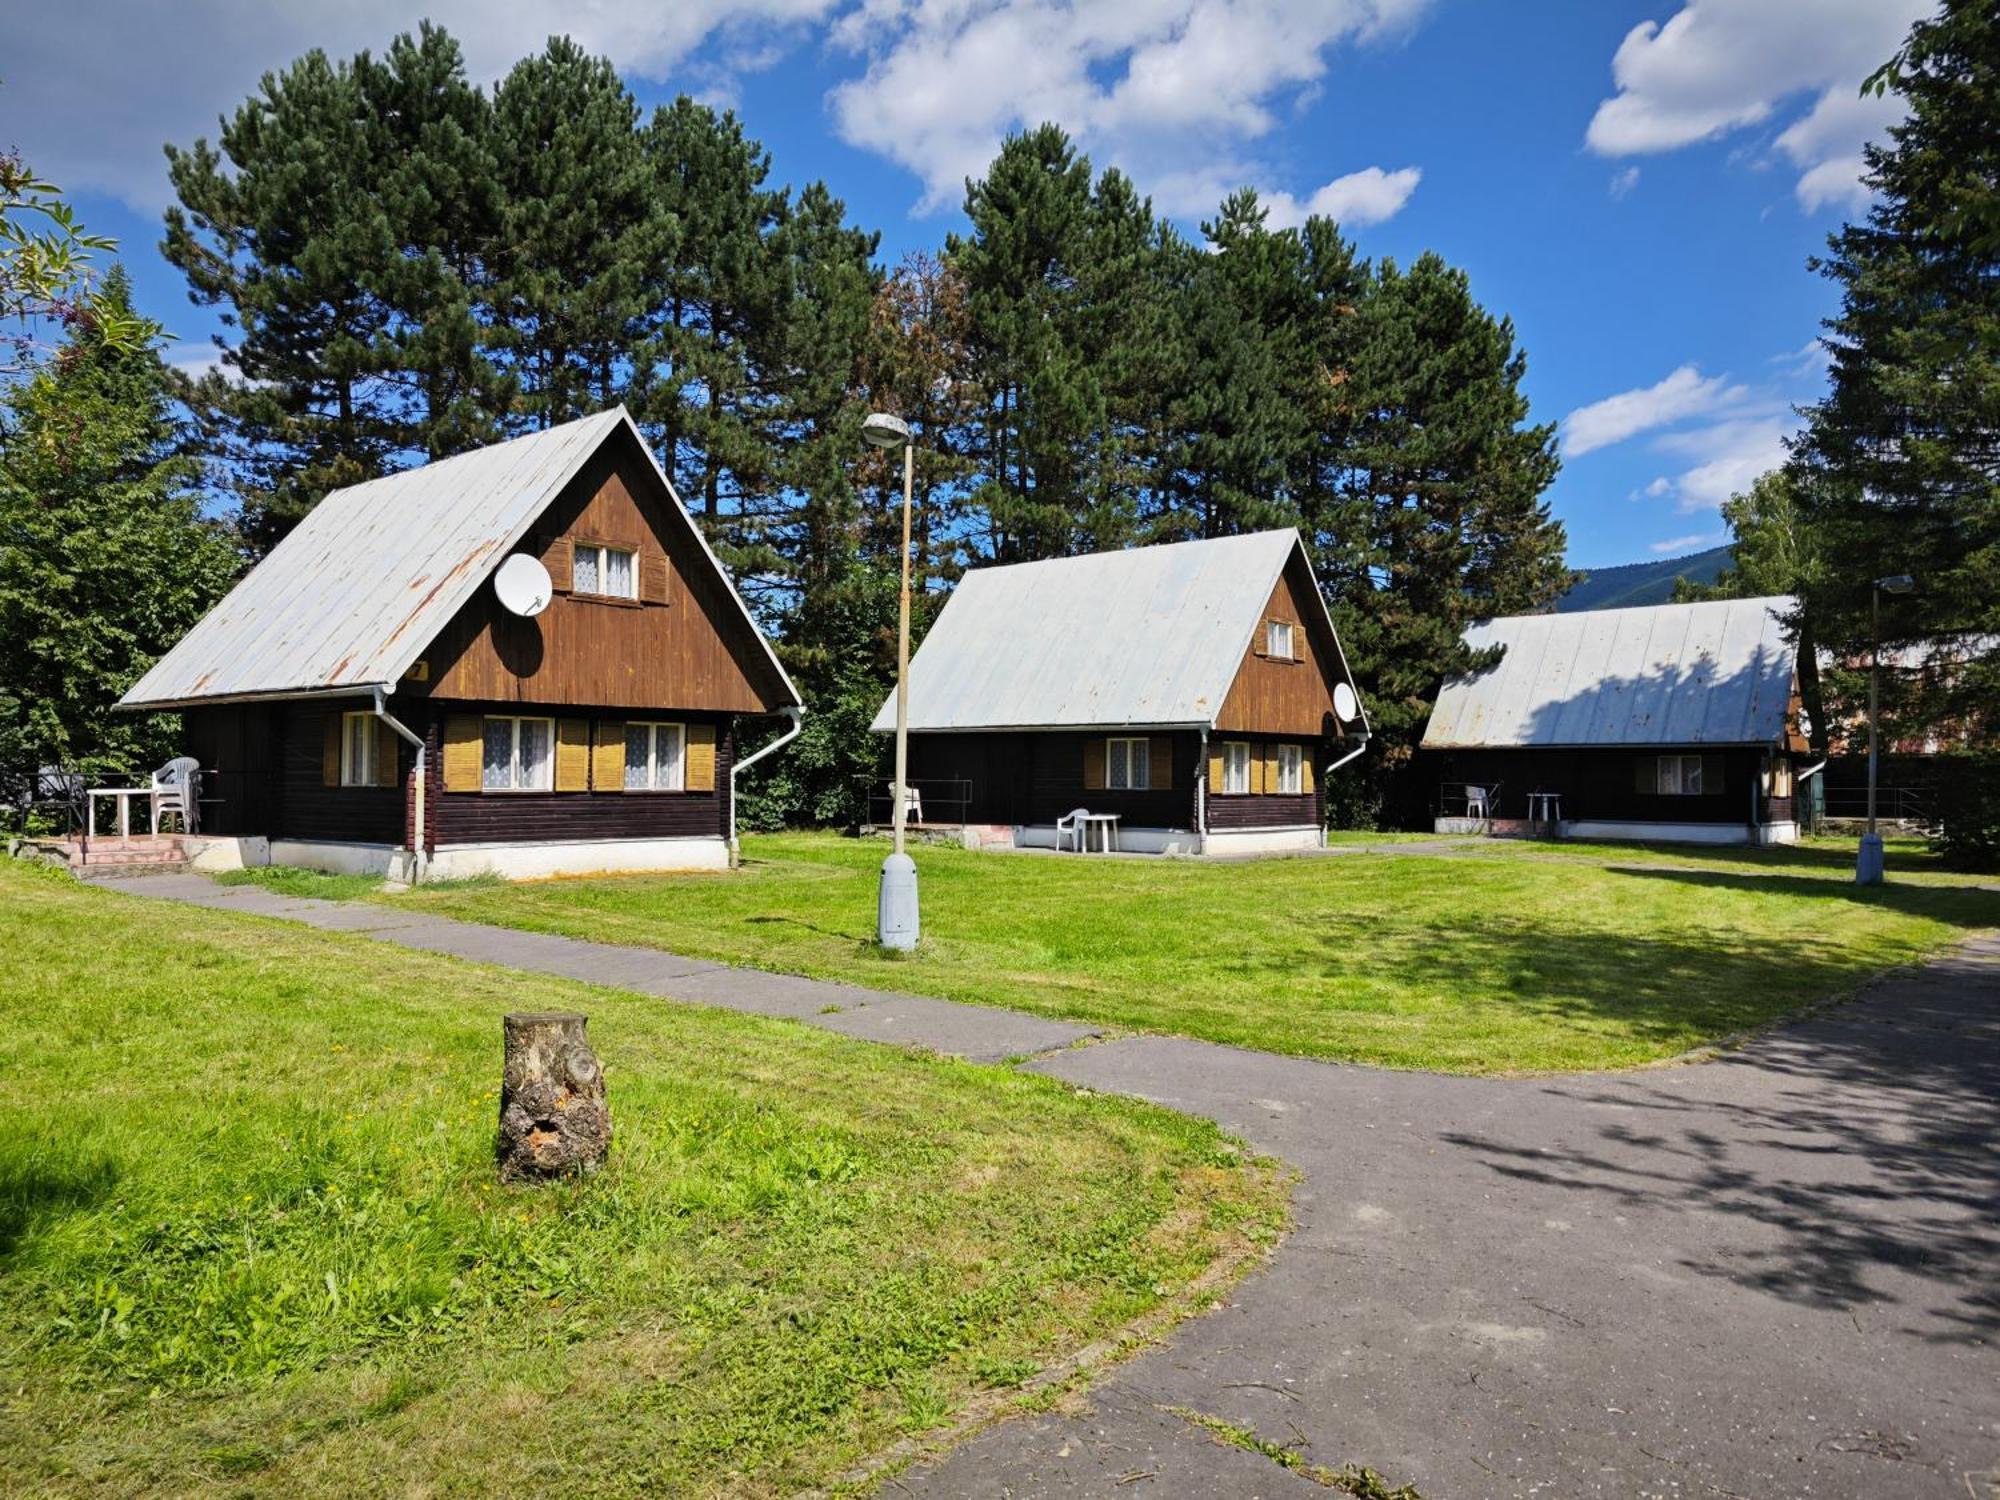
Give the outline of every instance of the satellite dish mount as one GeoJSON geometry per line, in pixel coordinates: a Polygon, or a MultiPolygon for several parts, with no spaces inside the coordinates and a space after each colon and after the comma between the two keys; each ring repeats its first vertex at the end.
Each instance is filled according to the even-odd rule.
{"type": "Polygon", "coordinates": [[[544,612],[553,596],[552,580],[546,568],[537,558],[527,554],[515,554],[507,558],[495,573],[493,583],[494,592],[502,607],[518,617],[531,618],[544,612]]]}

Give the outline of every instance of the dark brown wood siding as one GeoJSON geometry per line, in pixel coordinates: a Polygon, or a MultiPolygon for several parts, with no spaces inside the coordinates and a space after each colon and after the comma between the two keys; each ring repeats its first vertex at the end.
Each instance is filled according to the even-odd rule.
{"type": "MultiPolygon", "coordinates": [[[[514,713],[520,705],[503,702],[441,702],[426,706],[423,732],[427,742],[426,821],[432,847],[470,844],[639,838],[722,837],[728,834],[729,775],[735,754],[734,720],[729,716],[675,709],[647,709],[644,718],[716,725],[715,789],[708,792],[445,792],[442,783],[441,733],[444,716],[453,713],[514,713]]],[[[639,716],[613,705],[565,709],[565,716],[611,721],[639,716]]]]}
{"type": "Polygon", "coordinates": [[[1217,734],[1307,737],[1337,736],[1341,731],[1332,711],[1332,687],[1343,679],[1337,644],[1327,624],[1315,581],[1301,556],[1294,552],[1267,602],[1217,719],[1217,734]],[[1296,660],[1276,660],[1263,655],[1266,621],[1280,620],[1293,624],[1296,660]]]}
{"type": "Polygon", "coordinates": [[[557,540],[614,545],[637,552],[642,601],[571,593],[567,567],[551,568],[558,589],[545,612],[528,620],[502,610],[489,587],[484,587],[423,651],[428,681],[405,683],[407,692],[432,698],[644,710],[666,703],[691,704],[713,713],[763,713],[787,700],[760,643],[706,558],[690,523],[678,513],[647,458],[628,437],[609,441],[535,524],[519,550],[543,556],[557,540]]]}
{"type": "Polygon", "coordinates": [[[1198,739],[1193,733],[1139,736],[1172,741],[1172,779],[1168,788],[1137,791],[1084,788],[1084,748],[1087,740],[1107,738],[1107,734],[1058,731],[911,735],[910,778],[921,792],[925,780],[963,779],[972,783],[967,822],[999,824],[1047,824],[1079,807],[1120,815],[1127,827],[1192,828],[1198,739]]]}
{"type": "Polygon", "coordinates": [[[203,833],[235,837],[264,835],[277,825],[279,808],[278,761],[279,710],[274,705],[233,704],[186,710],[182,714],[184,750],[199,761],[202,768],[200,824],[203,833]]]}
{"type": "Polygon", "coordinates": [[[276,838],[401,845],[405,837],[404,799],[400,786],[410,770],[413,750],[398,740],[397,787],[329,787],[324,784],[323,751],[327,720],[364,707],[361,699],[330,706],[301,704],[285,705],[277,715],[278,810],[273,826],[263,831],[276,838]]]}
{"type": "MultiPolygon", "coordinates": [[[[1644,821],[1682,823],[1750,824],[1753,792],[1762,760],[1761,750],[1740,747],[1686,746],[1646,749],[1521,749],[1424,752],[1419,766],[1435,811],[1438,785],[1469,782],[1500,787],[1490,815],[1506,820],[1528,817],[1528,793],[1542,791],[1561,794],[1561,815],[1565,820],[1644,821]],[[1721,789],[1698,796],[1648,794],[1637,790],[1640,767],[1663,754],[1701,754],[1714,757],[1723,772],[1721,789]]],[[[1781,821],[1785,815],[1766,810],[1770,799],[1757,798],[1761,821],[1781,821]]]]}

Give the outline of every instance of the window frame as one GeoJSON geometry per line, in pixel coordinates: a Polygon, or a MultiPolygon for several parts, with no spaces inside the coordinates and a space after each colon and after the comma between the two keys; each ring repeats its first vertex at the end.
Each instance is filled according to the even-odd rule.
{"type": "Polygon", "coordinates": [[[621,790],[627,793],[684,793],[686,789],[688,762],[688,726],[685,721],[628,720],[624,721],[625,737],[624,781],[621,790]],[[657,785],[651,778],[656,776],[659,764],[658,749],[661,730],[673,730],[677,738],[678,752],[675,764],[675,784],[670,786],[657,785]],[[647,784],[635,786],[631,782],[632,761],[630,752],[632,731],[646,729],[648,751],[647,764],[649,779],[647,784]]]}
{"type": "Polygon", "coordinates": [[[1704,786],[1703,755],[1675,754],[1660,754],[1655,757],[1655,796],[1696,797],[1707,795],[1704,786]],[[1667,771],[1670,764],[1673,768],[1673,786],[1667,786],[1667,771]],[[1692,788],[1689,784],[1688,762],[1692,762],[1692,788]]]}
{"type": "Polygon", "coordinates": [[[1293,622],[1279,619],[1267,619],[1265,623],[1265,655],[1271,659],[1288,662],[1298,661],[1296,646],[1298,628],[1293,622]],[[1284,649],[1279,651],[1276,638],[1281,630],[1284,637],[1284,649]]]}
{"type": "Polygon", "coordinates": [[[1304,748],[1298,744],[1280,743],[1275,747],[1277,753],[1278,783],[1277,793],[1281,795],[1304,795],[1304,748]]]}
{"type": "Polygon", "coordinates": [[[367,711],[349,711],[342,714],[340,749],[340,773],[339,784],[342,790],[377,786],[379,743],[376,715],[367,711]],[[358,768],[355,763],[358,757],[360,764],[358,768]]]}
{"type": "Polygon", "coordinates": [[[481,793],[493,795],[544,794],[553,792],[555,785],[555,763],[557,751],[555,718],[538,715],[482,714],[481,719],[481,793]],[[540,723],[547,727],[546,784],[529,786],[518,784],[521,768],[521,727],[529,723],[540,723]],[[488,785],[486,778],[486,746],[487,726],[496,722],[511,724],[510,753],[510,769],[515,783],[503,786],[488,785]]]}
{"type": "Polygon", "coordinates": [[[1221,746],[1223,761],[1223,782],[1221,795],[1251,795],[1253,786],[1251,743],[1247,741],[1222,741],[1221,746]],[[1241,786],[1232,786],[1232,782],[1240,780],[1241,786]]]}
{"type": "Polygon", "coordinates": [[[571,593],[585,598],[630,603],[640,602],[640,554],[637,548],[610,542],[578,539],[572,542],[571,557],[571,593]],[[629,593],[612,592],[609,587],[609,556],[619,554],[629,558],[629,593]],[[585,553],[594,554],[593,565],[596,587],[585,588],[578,585],[579,563],[585,553]]]}
{"type": "Polygon", "coordinates": [[[1104,789],[1110,791],[1150,791],[1150,739],[1146,737],[1120,736],[1107,738],[1105,742],[1104,789]],[[1123,747],[1122,771],[1124,783],[1114,780],[1114,765],[1119,764],[1119,747],[1123,747]],[[1135,765],[1144,773],[1144,780],[1135,780],[1132,773],[1135,765]]]}

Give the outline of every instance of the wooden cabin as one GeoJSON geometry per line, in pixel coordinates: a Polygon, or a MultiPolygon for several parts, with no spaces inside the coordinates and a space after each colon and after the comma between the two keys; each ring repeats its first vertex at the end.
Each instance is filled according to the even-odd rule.
{"type": "MultiPolygon", "coordinates": [[[[1056,847],[1059,821],[1079,809],[1117,818],[1116,841],[1123,850],[1201,854],[1299,849],[1323,843],[1325,775],[1364,744],[1369,730],[1334,628],[1298,533],[1282,530],[975,570],[964,577],[920,646],[910,676],[910,783],[922,805],[921,822],[968,830],[968,842],[1056,847]]],[[[893,693],[871,726],[885,736],[896,727],[893,693]]]]}
{"type": "Polygon", "coordinates": [[[202,765],[197,866],[271,862],[415,878],[495,873],[506,877],[727,866],[739,724],[747,717],[800,713],[800,697],[623,408],[332,493],[124,696],[124,709],[181,711],[188,750],[202,765]],[[526,555],[527,596],[495,584],[503,562],[526,555]]]}
{"type": "Polygon", "coordinates": [[[1441,832],[1538,833],[1561,837],[1767,844],[1797,841],[1795,757],[1806,751],[1798,689],[1796,645],[1786,635],[1793,599],[1776,597],[1494,619],[1469,630],[1465,641],[1474,649],[1502,648],[1495,666],[1444,685],[1425,732],[1419,759],[1434,790],[1434,826],[1441,832]]]}

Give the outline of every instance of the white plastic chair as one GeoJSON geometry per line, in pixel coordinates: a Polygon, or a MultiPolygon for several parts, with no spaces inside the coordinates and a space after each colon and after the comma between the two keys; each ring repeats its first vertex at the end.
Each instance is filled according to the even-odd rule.
{"type": "Polygon", "coordinates": [[[1467,817],[1484,821],[1489,815],[1489,789],[1483,786],[1476,786],[1468,784],[1466,788],[1467,817]]]}
{"type": "MultiPolygon", "coordinates": [[[[903,808],[906,822],[911,821],[921,823],[923,819],[923,811],[920,791],[916,787],[905,785],[903,789],[903,808]]],[[[896,791],[896,783],[892,780],[888,784],[892,810],[896,791]]]]}
{"type": "Polygon", "coordinates": [[[1056,819],[1056,848],[1059,853],[1063,847],[1064,834],[1066,830],[1070,833],[1077,852],[1082,853],[1085,824],[1084,820],[1089,816],[1088,809],[1080,807],[1056,819]]]}
{"type": "Polygon", "coordinates": [[[150,818],[152,834],[158,835],[164,818],[178,815],[184,833],[191,834],[196,831],[197,822],[199,763],[194,757],[174,758],[153,774],[150,781],[150,818]]]}

